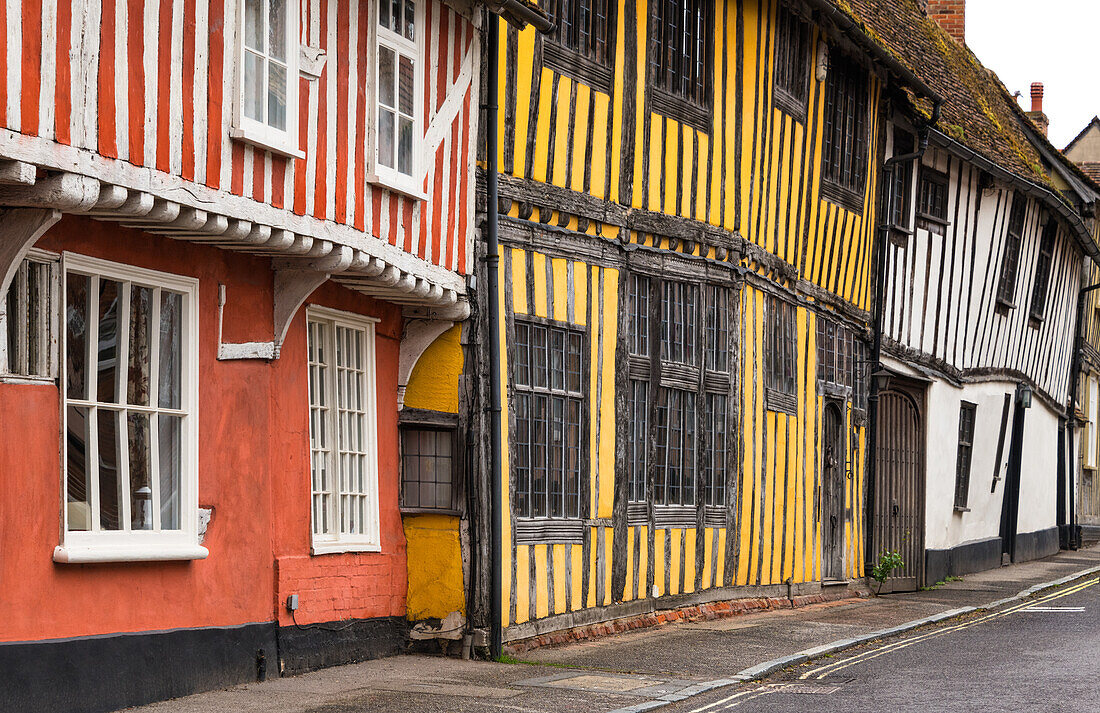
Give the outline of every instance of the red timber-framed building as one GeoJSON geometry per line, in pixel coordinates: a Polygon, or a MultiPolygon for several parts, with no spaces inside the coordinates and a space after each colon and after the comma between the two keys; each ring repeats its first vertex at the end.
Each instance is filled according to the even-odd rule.
{"type": "Polygon", "coordinates": [[[480,44],[471,3],[434,0],[162,0],[25,0],[0,5],[0,272],[4,294],[0,319],[0,576],[11,615],[0,626],[0,710],[104,710],[396,651],[408,639],[409,525],[422,510],[456,511],[461,501],[436,482],[429,507],[401,509],[400,424],[408,411],[440,433],[456,428],[462,322],[470,312],[467,279],[472,264],[480,44]]]}

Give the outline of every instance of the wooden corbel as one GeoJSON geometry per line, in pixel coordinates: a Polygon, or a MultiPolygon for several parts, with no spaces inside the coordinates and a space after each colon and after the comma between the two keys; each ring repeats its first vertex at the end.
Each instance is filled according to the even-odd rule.
{"type": "Polygon", "coordinates": [[[413,319],[406,321],[399,350],[398,387],[398,410],[403,410],[405,391],[412,372],[419,359],[426,350],[441,334],[454,325],[454,321],[430,319],[413,319]]]}

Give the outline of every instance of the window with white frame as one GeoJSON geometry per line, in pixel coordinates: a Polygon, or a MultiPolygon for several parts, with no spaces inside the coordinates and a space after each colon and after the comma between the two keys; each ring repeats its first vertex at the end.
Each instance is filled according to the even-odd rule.
{"type": "Polygon", "coordinates": [[[375,78],[374,179],[401,191],[416,194],[422,189],[417,180],[417,153],[421,138],[420,115],[423,102],[420,98],[421,76],[420,29],[421,3],[416,0],[379,0],[375,35],[377,72],[375,78]]]}
{"type": "Polygon", "coordinates": [[[298,41],[298,6],[294,0],[242,0],[239,38],[238,97],[234,135],[272,150],[291,155],[299,155],[297,131],[298,41]]]}
{"type": "Polygon", "coordinates": [[[57,348],[56,306],[58,302],[58,255],[34,249],[21,262],[13,275],[3,303],[0,307],[0,335],[4,336],[0,344],[0,378],[36,381],[50,381],[57,374],[57,348]]]}
{"type": "Polygon", "coordinates": [[[377,437],[375,391],[375,319],[358,315],[319,308],[310,308],[308,315],[308,360],[312,496],[311,507],[313,553],[318,554],[337,551],[375,551],[380,550],[376,443],[377,437]]]}
{"type": "Polygon", "coordinates": [[[64,328],[62,388],[63,392],[64,542],[55,554],[56,560],[69,562],[156,559],[198,559],[207,553],[197,542],[197,280],[76,255],[64,255],[64,328]]]}

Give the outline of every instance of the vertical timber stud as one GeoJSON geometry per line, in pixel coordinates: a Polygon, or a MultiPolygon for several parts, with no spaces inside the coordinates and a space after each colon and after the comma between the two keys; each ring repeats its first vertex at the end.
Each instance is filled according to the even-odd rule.
{"type": "MultiPolygon", "coordinates": [[[[629,349],[628,336],[630,307],[629,298],[630,272],[624,268],[619,272],[617,308],[617,338],[615,348],[615,443],[614,484],[612,522],[612,603],[618,603],[624,600],[627,571],[629,475],[627,460],[628,431],[632,423],[626,412],[629,386],[629,349]]],[[[604,301],[600,300],[600,309],[604,309],[604,301]]],[[[599,503],[599,492],[595,501],[599,503]]]]}
{"type": "Polygon", "coordinates": [[[501,469],[502,436],[501,432],[500,309],[498,290],[499,251],[498,234],[497,124],[498,62],[499,18],[489,13],[486,17],[487,30],[486,113],[485,127],[487,171],[486,180],[487,298],[489,317],[490,422],[491,542],[490,654],[493,659],[498,659],[502,653],[503,624],[502,619],[502,519],[503,515],[501,469]]]}

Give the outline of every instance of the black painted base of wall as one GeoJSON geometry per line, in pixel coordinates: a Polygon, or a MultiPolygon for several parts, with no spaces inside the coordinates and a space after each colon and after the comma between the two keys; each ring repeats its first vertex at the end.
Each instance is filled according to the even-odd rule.
{"type": "Polygon", "coordinates": [[[1080,526],[1081,530],[1083,543],[1094,543],[1100,541],[1100,525],[1094,524],[1083,524],[1080,526]]]}
{"type": "Polygon", "coordinates": [[[1013,561],[1018,563],[1049,556],[1059,551],[1059,534],[1057,526],[1035,532],[1018,534],[1016,538],[1016,546],[1013,561]]]}
{"type": "MultiPolygon", "coordinates": [[[[968,542],[946,550],[925,550],[925,586],[929,586],[950,576],[960,576],[999,567],[1002,563],[1002,541],[1000,536],[968,542]]],[[[1016,548],[1014,562],[1018,563],[1049,556],[1059,551],[1059,531],[1057,527],[1030,533],[1021,533],[1016,536],[1016,548]]]]}
{"type": "Polygon", "coordinates": [[[384,657],[401,653],[407,649],[409,625],[405,618],[387,617],[307,625],[299,627],[280,627],[278,633],[281,673],[288,676],[322,668],[384,657]]]}
{"type": "Polygon", "coordinates": [[[966,542],[950,549],[934,550],[930,549],[925,551],[925,585],[928,586],[944,580],[949,576],[960,576],[1001,566],[1001,537],[966,542]]]}
{"type": "Polygon", "coordinates": [[[269,678],[402,653],[408,643],[408,624],[403,618],[389,617],[294,627],[277,627],[274,622],[218,627],[108,635],[36,642],[0,643],[0,711],[7,713],[100,713],[269,678]]]}
{"type": "Polygon", "coordinates": [[[259,623],[239,626],[122,634],[31,642],[0,644],[0,711],[7,713],[98,713],[277,676],[277,652],[275,623],[259,623]]]}

